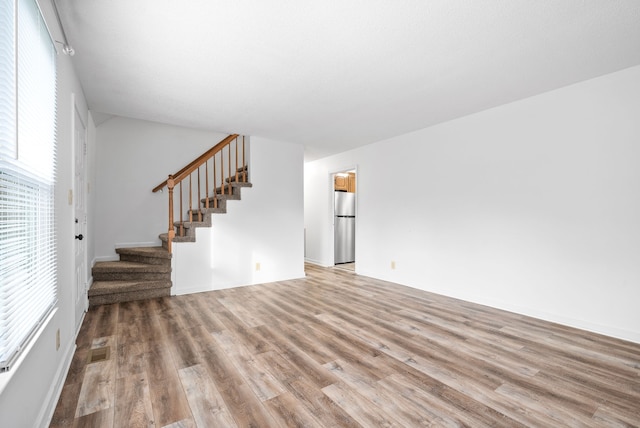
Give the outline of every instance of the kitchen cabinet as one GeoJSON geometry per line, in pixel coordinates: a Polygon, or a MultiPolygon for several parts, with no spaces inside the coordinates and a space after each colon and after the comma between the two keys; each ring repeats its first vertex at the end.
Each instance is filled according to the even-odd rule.
{"type": "Polygon", "coordinates": [[[348,192],[355,193],[356,189],[356,184],[355,173],[351,172],[347,174],[336,174],[334,180],[334,191],[343,191],[348,192]]]}
{"type": "Polygon", "coordinates": [[[347,188],[347,192],[350,192],[355,193],[356,191],[356,180],[355,173],[349,173],[348,178],[347,188]]]}
{"type": "Polygon", "coordinates": [[[348,178],[349,177],[337,174],[335,176],[334,190],[337,191],[348,191],[348,178]]]}

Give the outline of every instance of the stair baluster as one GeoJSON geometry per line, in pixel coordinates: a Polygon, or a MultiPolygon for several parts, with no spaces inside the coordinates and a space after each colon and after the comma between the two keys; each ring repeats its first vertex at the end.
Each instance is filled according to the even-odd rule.
{"type": "Polygon", "coordinates": [[[209,161],[205,162],[205,190],[206,194],[205,201],[205,209],[209,209],[209,196],[208,198],[209,192],[209,183],[208,166],[208,162],[209,161]]]}
{"type": "Polygon", "coordinates": [[[215,160],[214,158],[213,165],[213,176],[214,182],[213,186],[214,200],[214,208],[218,208],[218,198],[216,193],[217,191],[217,172],[215,160]]]}

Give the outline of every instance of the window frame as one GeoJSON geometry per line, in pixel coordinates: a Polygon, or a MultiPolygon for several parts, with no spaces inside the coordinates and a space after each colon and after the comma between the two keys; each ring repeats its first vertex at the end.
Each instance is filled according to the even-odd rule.
{"type": "Polygon", "coordinates": [[[0,0],[1,21],[13,24],[12,28],[2,28],[4,42],[0,47],[0,52],[10,65],[0,68],[0,114],[8,119],[0,130],[0,372],[9,371],[29,347],[40,328],[45,324],[57,307],[57,257],[55,221],[55,197],[56,101],[57,83],[55,42],[49,33],[37,0],[0,0]]]}

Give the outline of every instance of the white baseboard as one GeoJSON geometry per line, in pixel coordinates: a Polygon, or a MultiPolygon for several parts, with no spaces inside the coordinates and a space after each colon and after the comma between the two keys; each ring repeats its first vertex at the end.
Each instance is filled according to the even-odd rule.
{"type": "Polygon", "coordinates": [[[305,278],[305,272],[300,273],[276,279],[271,278],[262,282],[258,282],[243,284],[225,283],[227,284],[217,285],[214,287],[209,284],[205,284],[200,286],[192,286],[183,288],[179,287],[176,287],[175,282],[172,288],[171,295],[183,295],[203,292],[245,287],[259,284],[283,281],[286,281],[305,278]]]}
{"type": "Polygon", "coordinates": [[[118,255],[114,255],[112,256],[104,256],[96,257],[94,260],[93,264],[95,267],[95,263],[99,262],[108,261],[117,261],[119,260],[119,256],[118,255]]]}
{"type": "Polygon", "coordinates": [[[116,243],[114,246],[114,250],[115,252],[115,248],[125,248],[146,247],[152,247],[161,245],[161,243],[158,239],[158,241],[146,242],[136,242],[120,243],[116,243]]]}
{"type": "Polygon", "coordinates": [[[308,263],[323,267],[328,267],[332,265],[330,265],[320,261],[308,258],[305,257],[304,261],[307,263],[308,263]]]}
{"type": "Polygon", "coordinates": [[[60,365],[59,366],[56,374],[55,381],[50,388],[47,394],[47,399],[45,400],[45,404],[41,409],[36,426],[45,427],[49,426],[54,414],[58,401],[59,401],[64,384],[69,371],[76,348],[77,331],[76,336],[72,341],[70,341],[60,365]]]}

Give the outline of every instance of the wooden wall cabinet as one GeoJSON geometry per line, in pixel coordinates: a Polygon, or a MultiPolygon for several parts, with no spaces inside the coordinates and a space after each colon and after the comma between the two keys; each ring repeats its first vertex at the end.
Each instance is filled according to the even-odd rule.
{"type": "Polygon", "coordinates": [[[340,175],[335,175],[335,179],[334,188],[335,191],[348,191],[348,177],[340,175]]]}
{"type": "Polygon", "coordinates": [[[355,173],[348,173],[348,175],[342,175],[336,174],[334,181],[334,190],[337,191],[356,192],[356,182],[355,173]]]}

